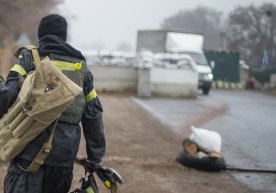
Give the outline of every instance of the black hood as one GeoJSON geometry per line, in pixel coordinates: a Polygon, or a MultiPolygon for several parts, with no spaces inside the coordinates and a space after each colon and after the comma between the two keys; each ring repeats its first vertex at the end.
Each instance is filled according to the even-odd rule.
{"type": "Polygon", "coordinates": [[[38,37],[40,40],[43,36],[50,35],[55,35],[64,40],[65,42],[67,38],[67,22],[65,18],[60,15],[56,14],[51,14],[41,19],[38,29],[38,37]]]}
{"type": "Polygon", "coordinates": [[[38,50],[41,57],[45,57],[50,55],[51,53],[54,54],[76,58],[81,60],[85,60],[84,56],[82,54],[79,50],[77,50],[63,40],[57,36],[53,35],[46,35],[39,40],[38,45],[38,50]]]}

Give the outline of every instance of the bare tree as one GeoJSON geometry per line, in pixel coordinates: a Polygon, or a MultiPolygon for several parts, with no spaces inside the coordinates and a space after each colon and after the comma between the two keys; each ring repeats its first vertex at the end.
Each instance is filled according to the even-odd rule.
{"type": "Polygon", "coordinates": [[[0,0],[0,33],[1,39],[0,46],[4,44],[4,40],[6,39],[10,40],[16,38],[22,31],[29,35],[32,39],[35,36],[37,29],[37,25],[41,17],[48,13],[50,9],[57,5],[62,0],[49,0],[45,1],[27,0],[0,0]]]}
{"type": "Polygon", "coordinates": [[[207,49],[218,49],[222,47],[221,42],[221,34],[222,28],[221,24],[222,18],[222,12],[206,7],[200,6],[192,10],[183,10],[172,16],[164,20],[162,24],[161,23],[161,27],[166,29],[169,28],[176,29],[180,29],[184,31],[201,33],[204,35],[205,39],[204,48],[207,49]]]}
{"type": "Polygon", "coordinates": [[[55,7],[55,6],[63,0],[48,0],[44,1],[30,0],[0,0],[0,60],[0,74],[5,75],[9,65],[7,64],[11,57],[11,50],[13,50],[15,45],[15,41],[22,32],[26,33],[31,39],[33,43],[37,38],[37,27],[39,22],[41,18],[49,12],[51,8],[55,7]]]}
{"type": "Polygon", "coordinates": [[[276,35],[274,29],[276,26],[276,8],[274,4],[270,3],[266,3],[258,7],[252,5],[245,7],[238,7],[232,11],[229,15],[229,22],[228,29],[226,34],[227,42],[229,49],[233,49],[238,51],[241,53],[241,57],[248,62],[249,65],[253,66],[257,66],[263,63],[276,64],[275,44],[274,41],[276,35]],[[269,60],[264,61],[266,54],[269,58],[269,60]]]}

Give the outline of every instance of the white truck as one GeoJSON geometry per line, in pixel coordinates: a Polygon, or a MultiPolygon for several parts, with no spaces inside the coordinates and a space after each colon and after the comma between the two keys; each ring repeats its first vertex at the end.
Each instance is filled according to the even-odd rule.
{"type": "Polygon", "coordinates": [[[203,51],[203,46],[204,38],[202,34],[190,33],[176,31],[166,30],[139,30],[137,37],[137,46],[136,50],[138,53],[143,50],[148,50],[154,53],[170,53],[187,54],[191,56],[191,57],[197,65],[199,76],[198,87],[203,90],[203,94],[208,95],[212,85],[212,81],[213,77],[212,70],[208,63],[203,51]]]}

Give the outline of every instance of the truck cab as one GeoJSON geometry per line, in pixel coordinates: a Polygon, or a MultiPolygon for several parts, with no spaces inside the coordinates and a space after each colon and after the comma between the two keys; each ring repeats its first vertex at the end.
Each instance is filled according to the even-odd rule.
{"type": "Polygon", "coordinates": [[[198,83],[198,88],[201,89],[204,95],[208,95],[212,86],[212,82],[213,78],[212,70],[208,63],[206,58],[203,52],[197,51],[199,52],[182,52],[185,54],[189,55],[194,61],[196,63],[199,76],[197,77],[199,78],[198,83]]]}

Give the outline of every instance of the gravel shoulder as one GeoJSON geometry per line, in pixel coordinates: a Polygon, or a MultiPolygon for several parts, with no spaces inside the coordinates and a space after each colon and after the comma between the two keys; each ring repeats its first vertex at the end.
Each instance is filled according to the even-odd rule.
{"type": "MultiPolygon", "coordinates": [[[[185,192],[190,193],[234,193],[254,193],[255,191],[251,190],[244,185],[239,183],[226,172],[212,173],[203,172],[183,167],[176,162],[175,158],[181,150],[181,141],[185,136],[176,133],[172,131],[132,100],[131,96],[123,95],[100,94],[100,98],[104,109],[104,121],[107,144],[107,148],[106,155],[103,161],[103,165],[114,168],[120,173],[124,180],[124,184],[120,186],[118,192],[137,193],[156,193],[154,192],[163,193],[181,193],[185,192]]],[[[80,166],[75,166],[74,171],[74,178],[72,188],[78,187],[78,180],[85,174],[80,166]]],[[[7,168],[6,164],[2,164],[0,168],[1,169],[0,180],[0,187],[3,191],[3,183],[7,168]]],[[[79,155],[85,155],[85,143],[83,138],[80,145],[79,155]]],[[[109,192],[99,181],[100,192],[109,192]]]]}

